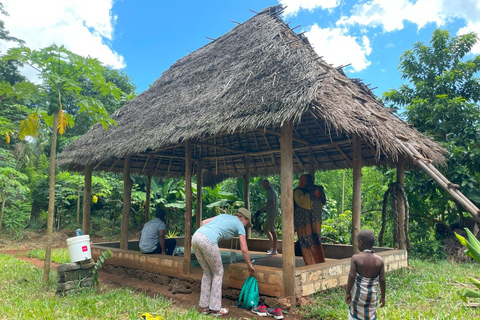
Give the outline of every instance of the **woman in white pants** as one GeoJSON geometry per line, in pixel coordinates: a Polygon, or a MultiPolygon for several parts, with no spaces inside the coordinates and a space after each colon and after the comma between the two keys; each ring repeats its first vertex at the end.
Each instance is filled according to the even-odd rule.
{"type": "Polygon", "coordinates": [[[192,245],[195,255],[203,270],[203,275],[201,283],[201,293],[199,305],[203,314],[210,314],[214,316],[220,316],[228,313],[228,309],[221,306],[222,292],[222,283],[224,271],[221,257],[218,242],[222,240],[230,240],[235,236],[239,236],[241,251],[247,265],[248,271],[252,276],[256,271],[251,263],[247,244],[245,227],[250,226],[251,214],[246,208],[240,208],[235,215],[224,214],[202,221],[202,225],[194,234],[192,240],[192,245]]]}

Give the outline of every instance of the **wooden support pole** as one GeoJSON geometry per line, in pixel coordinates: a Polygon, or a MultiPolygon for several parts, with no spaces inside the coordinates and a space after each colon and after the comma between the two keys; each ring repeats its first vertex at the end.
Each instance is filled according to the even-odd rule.
{"type": "MultiPolygon", "coordinates": [[[[249,211],[250,209],[250,200],[249,193],[250,187],[249,183],[250,173],[250,157],[246,155],[245,160],[245,167],[244,184],[243,188],[244,196],[244,205],[249,211]]],[[[251,239],[251,227],[247,229],[247,239],[251,239]]]]}
{"type": "Polygon", "coordinates": [[[197,179],[197,197],[196,218],[196,229],[200,228],[202,219],[202,196],[203,182],[202,169],[202,165],[201,161],[198,161],[197,166],[197,175],[196,173],[197,179]]]}
{"type": "Polygon", "coordinates": [[[80,223],[80,212],[81,200],[81,196],[82,186],[80,185],[78,186],[77,199],[77,227],[80,223]]]}
{"type": "Polygon", "coordinates": [[[151,221],[150,220],[150,208],[151,188],[151,183],[152,175],[154,171],[154,160],[153,156],[149,156],[148,160],[147,160],[149,164],[147,165],[149,166],[147,179],[146,190],[145,212],[145,222],[151,221]]]}
{"type": "MultiPolygon", "coordinates": [[[[398,239],[399,241],[399,249],[407,250],[407,245],[405,229],[405,206],[402,194],[399,190],[396,196],[397,196],[397,207],[399,235],[398,239]]],[[[399,157],[397,165],[397,183],[403,187],[404,185],[405,161],[405,157],[399,157]]]]}
{"type": "Polygon", "coordinates": [[[314,156],[312,148],[310,148],[308,149],[309,161],[309,173],[311,176],[315,178],[314,158],[314,156]]]}
{"type": "Polygon", "coordinates": [[[124,184],[123,209],[122,215],[121,234],[120,245],[120,249],[124,250],[128,250],[128,236],[129,218],[131,198],[131,193],[133,185],[133,182],[130,176],[130,156],[125,156],[123,172],[124,184]]]}
{"type": "Polygon", "coordinates": [[[191,170],[191,143],[187,140],[185,143],[185,198],[186,202],[185,219],[185,226],[184,247],[183,270],[184,275],[190,274],[191,264],[191,235],[192,213],[192,190],[191,179],[192,175],[191,170]]]}
{"type": "Polygon", "coordinates": [[[343,169],[342,184],[342,190],[341,207],[341,213],[344,213],[344,209],[345,195],[345,173],[346,169],[343,169]]]}
{"type": "Polygon", "coordinates": [[[293,164],[292,125],[289,121],[282,125],[280,142],[281,148],[281,200],[282,222],[282,266],[284,291],[285,295],[291,302],[293,306],[296,303],[295,290],[295,263],[294,240],[293,200],[293,164]]]}
{"type": "Polygon", "coordinates": [[[400,146],[409,156],[414,162],[417,166],[423,170],[449,194],[466,210],[469,212],[477,223],[480,223],[480,210],[467,198],[457,189],[453,189],[449,187],[450,182],[430,163],[422,158],[420,153],[415,149],[411,146],[402,144],[399,139],[400,146]]]}
{"type": "Polygon", "coordinates": [[[353,183],[352,206],[352,238],[353,252],[354,254],[359,252],[357,240],[357,237],[361,227],[360,225],[361,207],[361,196],[362,174],[362,163],[361,146],[361,142],[357,134],[353,134],[353,183]]]}
{"type": "Polygon", "coordinates": [[[91,230],[90,229],[90,212],[92,196],[91,197],[92,177],[92,166],[85,166],[84,171],[84,191],[83,208],[82,231],[84,235],[89,235],[91,230]]]}
{"type": "Polygon", "coordinates": [[[151,187],[151,182],[152,176],[149,174],[147,177],[146,186],[145,205],[145,222],[151,221],[150,220],[150,205],[151,187]]]}

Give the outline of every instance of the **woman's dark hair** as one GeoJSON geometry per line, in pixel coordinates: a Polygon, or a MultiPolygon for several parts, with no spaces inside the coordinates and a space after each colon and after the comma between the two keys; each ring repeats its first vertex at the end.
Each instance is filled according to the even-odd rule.
{"type": "Polygon", "coordinates": [[[165,210],[163,208],[159,207],[157,207],[155,213],[155,217],[158,218],[163,221],[165,217],[165,210]]]}
{"type": "Polygon", "coordinates": [[[313,176],[310,174],[304,174],[304,175],[306,178],[306,183],[307,183],[306,187],[311,187],[315,184],[313,176]]]}

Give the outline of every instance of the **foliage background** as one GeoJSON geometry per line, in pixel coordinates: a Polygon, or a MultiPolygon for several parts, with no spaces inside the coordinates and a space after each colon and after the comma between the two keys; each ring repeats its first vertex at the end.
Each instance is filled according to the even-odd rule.
{"type": "MultiPolygon", "coordinates": [[[[384,93],[383,100],[399,117],[411,123],[419,130],[444,145],[448,151],[448,165],[440,170],[454,183],[459,184],[462,192],[478,205],[480,204],[480,109],[478,104],[480,97],[480,57],[468,54],[479,38],[474,34],[452,37],[445,31],[436,29],[429,44],[417,43],[400,57],[400,72],[406,84],[384,93]]],[[[0,226],[13,237],[19,238],[25,228],[44,229],[47,224],[49,166],[52,128],[48,121],[39,121],[38,134],[22,141],[18,129],[22,122],[40,108],[51,109],[53,104],[48,99],[42,104],[31,90],[34,85],[20,74],[19,69],[26,61],[23,56],[29,51],[22,46],[22,41],[10,35],[0,22],[0,37],[18,44],[16,54],[0,60],[0,109],[0,155],[0,199],[2,203],[0,226]]],[[[472,219],[424,174],[414,170],[407,170],[405,187],[410,204],[410,237],[413,255],[435,258],[444,258],[442,241],[452,236],[452,230],[472,225],[472,219]]],[[[323,234],[327,240],[346,244],[351,243],[352,170],[336,170],[315,173],[316,183],[324,186],[328,199],[323,212],[323,234]]],[[[123,195],[122,175],[95,172],[93,177],[91,210],[92,234],[118,240],[120,230],[123,195]]],[[[83,175],[56,169],[55,182],[54,228],[74,231],[82,223],[83,175]]],[[[362,187],[362,210],[361,223],[363,227],[373,229],[376,234],[381,230],[383,195],[395,180],[395,168],[363,168],[362,187]]],[[[151,213],[158,204],[166,208],[169,236],[184,235],[185,188],[183,179],[164,179],[152,178],[151,213]]],[[[112,95],[106,95],[87,79],[80,79],[78,85],[94,105],[101,106],[110,114],[122,106],[124,102],[135,95],[135,87],[127,74],[101,65],[101,77],[121,91],[123,99],[117,99],[112,95]]],[[[214,187],[203,187],[202,192],[203,219],[225,212],[230,213],[244,204],[243,179],[228,179],[214,187]]],[[[97,119],[93,112],[84,112],[72,95],[65,95],[61,101],[65,112],[76,124],[59,137],[55,152],[60,152],[72,141],[86,132],[97,119]]],[[[145,202],[146,178],[134,175],[129,226],[132,237],[136,237],[145,222],[145,202]]],[[[280,195],[280,177],[250,177],[250,211],[254,212],[266,203],[266,194],[262,187],[262,180],[267,178],[280,195]]],[[[393,222],[389,215],[384,241],[385,246],[393,246],[393,222]]],[[[261,230],[265,217],[261,214],[255,224],[254,236],[267,238],[261,230]]],[[[192,225],[195,232],[196,200],[194,196],[192,225]]],[[[281,239],[281,215],[276,223],[281,239]]],[[[298,185],[298,175],[294,175],[294,186],[298,185]]],[[[192,192],[196,195],[195,178],[192,192]]]]}

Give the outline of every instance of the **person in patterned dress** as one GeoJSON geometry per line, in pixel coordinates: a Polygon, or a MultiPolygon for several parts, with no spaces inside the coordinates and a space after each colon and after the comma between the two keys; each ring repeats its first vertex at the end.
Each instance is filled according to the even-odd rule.
{"type": "Polygon", "coordinates": [[[315,186],[313,177],[309,174],[303,174],[299,180],[299,186],[294,191],[294,226],[297,233],[298,241],[301,250],[305,265],[308,265],[325,262],[325,257],[321,240],[321,235],[322,215],[323,207],[326,202],[326,197],[322,186],[315,186]]]}

